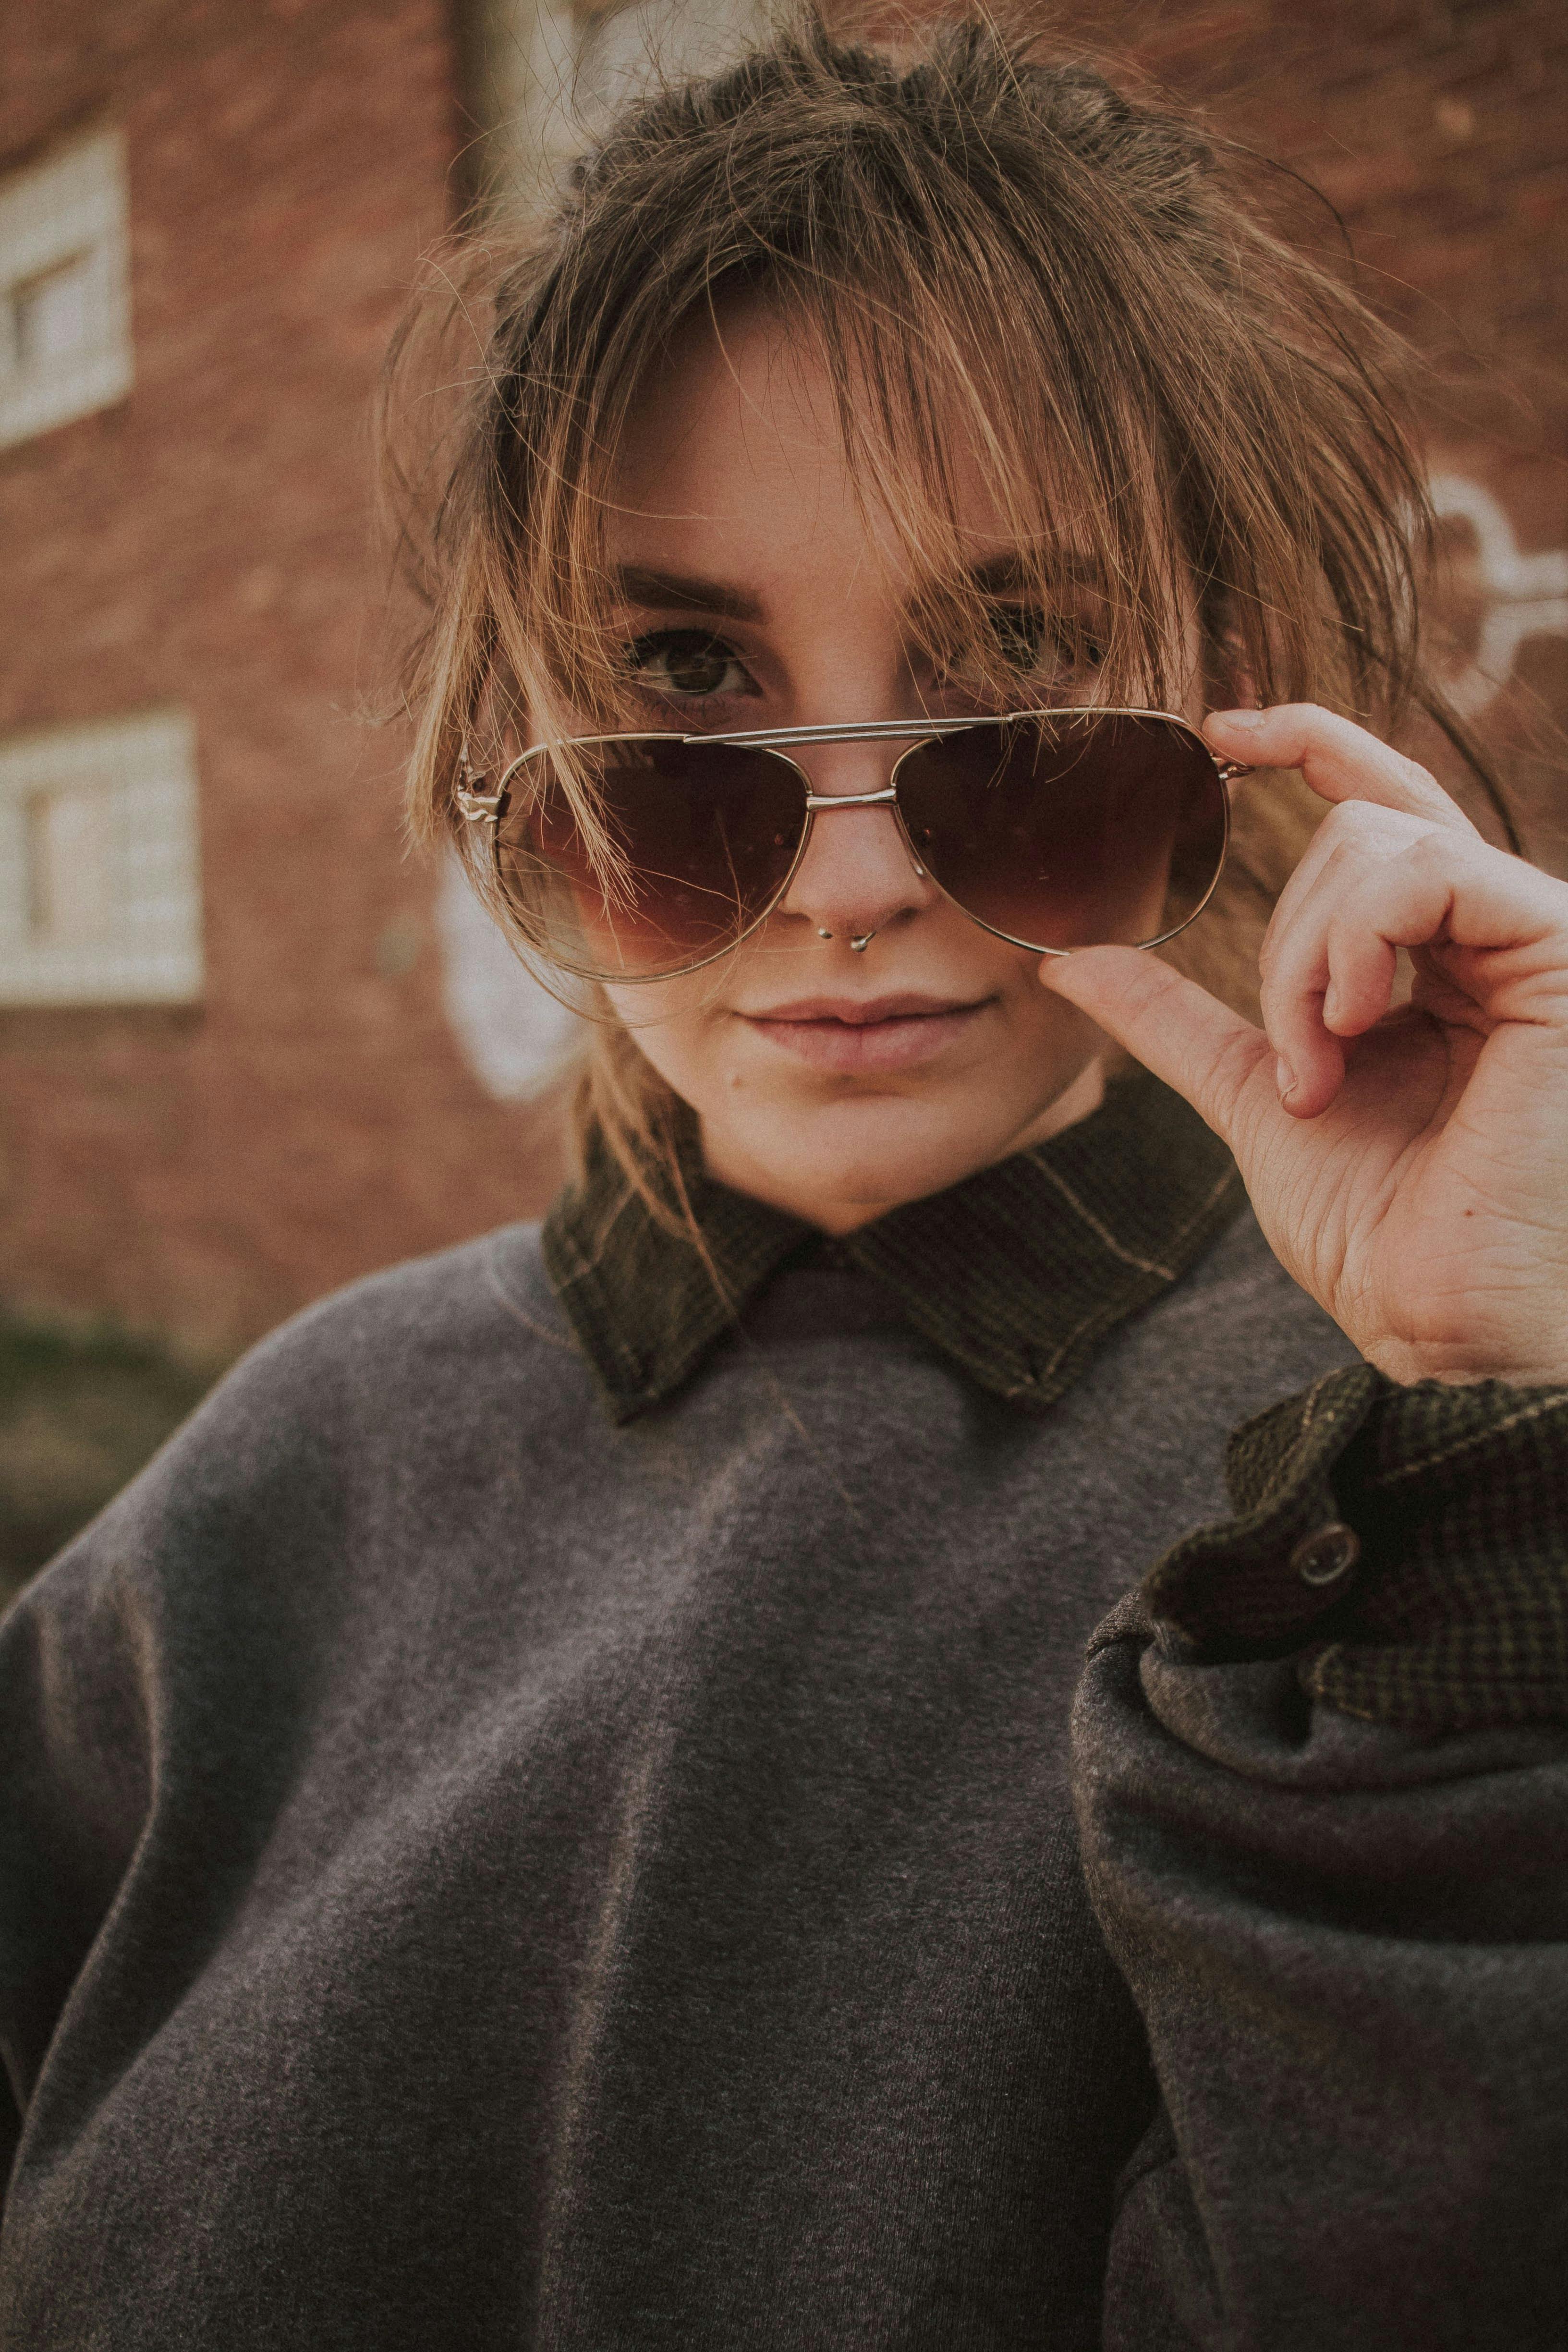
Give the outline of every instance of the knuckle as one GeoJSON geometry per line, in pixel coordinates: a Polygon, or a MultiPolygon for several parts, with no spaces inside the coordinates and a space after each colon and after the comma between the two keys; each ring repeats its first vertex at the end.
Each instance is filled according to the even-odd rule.
{"type": "Polygon", "coordinates": [[[1406,850],[1415,839],[1434,832],[1430,820],[1371,801],[1352,800],[1337,804],[1324,822],[1324,830],[1331,826],[1330,862],[1342,868],[1347,864],[1372,860],[1382,862],[1406,850]]]}
{"type": "Polygon", "coordinates": [[[1353,797],[1339,803],[1331,812],[1328,822],[1335,826],[1336,836],[1356,840],[1373,837],[1388,830],[1391,823],[1398,824],[1398,813],[1373,800],[1353,797]]]}
{"type": "Polygon", "coordinates": [[[1455,837],[1438,827],[1425,827],[1404,844],[1400,852],[1401,862],[1418,874],[1452,870],[1457,861],[1458,843],[1455,837]]]}
{"type": "Polygon", "coordinates": [[[1384,822],[1393,813],[1375,802],[1359,798],[1349,798],[1335,804],[1323,820],[1322,830],[1333,848],[1371,841],[1385,829],[1384,822]]]}
{"type": "Polygon", "coordinates": [[[1376,829],[1364,826],[1352,818],[1338,825],[1325,844],[1321,863],[1316,879],[1316,894],[1321,898],[1331,898],[1343,890],[1355,876],[1374,860],[1379,845],[1376,829]]]}

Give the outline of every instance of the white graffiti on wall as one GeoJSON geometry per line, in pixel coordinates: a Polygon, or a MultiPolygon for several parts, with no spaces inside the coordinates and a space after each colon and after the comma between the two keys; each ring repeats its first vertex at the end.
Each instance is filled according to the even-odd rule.
{"type": "Polygon", "coordinates": [[[540,1095],[557,1078],[582,1041],[585,1024],[545,991],[517,960],[468,884],[455,856],[445,858],[434,912],[442,961],[444,1010],[471,1069],[492,1096],[504,1100],[528,1100],[540,1095]]]}
{"type": "Polygon", "coordinates": [[[1568,635],[1568,550],[1526,554],[1519,549],[1510,519],[1493,493],[1465,477],[1443,473],[1434,476],[1429,486],[1438,519],[1468,524],[1476,543],[1477,579],[1482,599],[1479,635],[1462,668],[1447,683],[1452,702],[1467,716],[1475,716],[1494,700],[1509,681],[1525,640],[1539,635],[1568,635]]]}

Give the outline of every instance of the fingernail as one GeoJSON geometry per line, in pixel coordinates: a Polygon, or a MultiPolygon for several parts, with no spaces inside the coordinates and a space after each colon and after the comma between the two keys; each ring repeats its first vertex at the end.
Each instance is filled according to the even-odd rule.
{"type": "Polygon", "coordinates": [[[1287,1060],[1279,1055],[1277,1059],[1277,1083],[1281,1100],[1287,1100],[1295,1089],[1297,1081],[1294,1073],[1287,1060]]]}
{"type": "Polygon", "coordinates": [[[1247,731],[1256,731],[1265,723],[1268,716],[1267,711],[1256,709],[1238,709],[1211,714],[1211,718],[1226,726],[1247,731]]]}

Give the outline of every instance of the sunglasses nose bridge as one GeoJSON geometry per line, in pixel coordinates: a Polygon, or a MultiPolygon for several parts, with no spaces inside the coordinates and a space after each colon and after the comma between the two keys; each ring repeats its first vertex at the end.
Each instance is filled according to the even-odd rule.
{"type": "Polygon", "coordinates": [[[808,791],[806,802],[807,809],[815,814],[847,808],[894,804],[897,799],[896,788],[889,785],[877,790],[865,793],[821,795],[808,791]]]}
{"type": "Polygon", "coordinates": [[[814,828],[817,818],[852,811],[887,808],[914,877],[926,881],[925,870],[916,856],[898,799],[897,775],[910,745],[908,737],[895,740],[843,740],[830,744],[814,743],[809,753],[795,752],[808,776],[805,804],[808,827],[814,828]],[[846,789],[823,791],[829,774],[846,789]]]}
{"type": "Polygon", "coordinates": [[[805,834],[779,911],[804,916],[827,933],[869,932],[883,928],[900,913],[932,904],[937,895],[913,847],[892,787],[884,785],[874,793],[806,795],[805,834]]]}
{"type": "Polygon", "coordinates": [[[808,791],[805,803],[809,827],[818,816],[855,810],[885,807],[891,815],[902,850],[908,857],[914,876],[923,882],[928,877],[914,849],[903,813],[899,805],[896,785],[891,782],[879,790],[860,793],[819,795],[808,791]]]}

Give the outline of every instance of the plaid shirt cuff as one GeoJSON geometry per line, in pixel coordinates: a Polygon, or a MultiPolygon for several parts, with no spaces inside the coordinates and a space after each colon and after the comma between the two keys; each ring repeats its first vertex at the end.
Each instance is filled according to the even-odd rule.
{"type": "Polygon", "coordinates": [[[1226,1476],[1236,1517],[1185,1537],[1152,1570],[1142,1591],[1146,1608],[1210,1663],[1299,1654],[1298,1674],[1308,1695],[1355,1716],[1425,1732],[1568,1718],[1568,1389],[1428,1382],[1400,1388],[1363,1364],[1340,1371],[1241,1427],[1231,1439],[1226,1476]]]}

